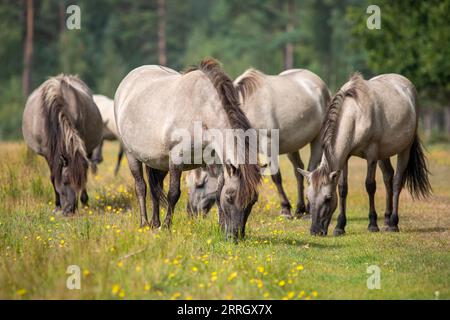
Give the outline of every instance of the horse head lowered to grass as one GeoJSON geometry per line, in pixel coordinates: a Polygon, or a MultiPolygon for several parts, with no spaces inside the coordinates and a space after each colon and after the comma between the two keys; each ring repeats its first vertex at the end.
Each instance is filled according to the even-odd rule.
{"type": "Polygon", "coordinates": [[[46,159],[50,169],[51,179],[55,193],[55,203],[57,211],[62,210],[64,215],[74,215],[78,202],[78,197],[81,191],[81,202],[87,205],[88,197],[86,190],[87,171],[90,158],[95,147],[100,143],[102,134],[101,127],[102,121],[100,113],[92,98],[92,94],[86,84],[76,77],[68,75],[61,75],[51,78],[46,81],[31,94],[27,101],[23,115],[22,130],[25,141],[32,150],[46,159]]]}
{"type": "Polygon", "coordinates": [[[417,131],[418,125],[418,106],[416,88],[407,78],[397,74],[387,74],[378,76],[366,81],[359,74],[355,74],[336,94],[329,104],[322,128],[322,144],[324,152],[321,163],[317,169],[311,172],[298,168],[299,172],[309,180],[307,195],[311,208],[312,219],[311,234],[325,235],[338,202],[336,189],[338,185],[340,201],[340,212],[334,234],[339,235],[345,234],[348,161],[351,156],[357,156],[367,160],[366,190],[369,196],[369,221],[368,230],[372,232],[379,231],[374,198],[376,187],[375,175],[377,162],[382,171],[386,190],[385,231],[399,232],[398,223],[399,195],[405,183],[414,197],[427,197],[431,191],[426,160],[417,131]],[[397,169],[395,174],[389,158],[397,154],[397,169]]]}

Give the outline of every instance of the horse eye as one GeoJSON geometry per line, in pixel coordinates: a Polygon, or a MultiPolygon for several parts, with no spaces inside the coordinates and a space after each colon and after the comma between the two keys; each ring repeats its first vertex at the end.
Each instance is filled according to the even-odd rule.
{"type": "Polygon", "coordinates": [[[332,199],[332,195],[331,194],[327,194],[325,198],[326,201],[327,199],[327,201],[332,199]]]}

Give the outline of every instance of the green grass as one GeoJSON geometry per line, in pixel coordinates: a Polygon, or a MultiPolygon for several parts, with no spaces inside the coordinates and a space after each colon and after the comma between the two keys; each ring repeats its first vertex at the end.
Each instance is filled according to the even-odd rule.
{"type": "MultiPolygon", "coordinates": [[[[216,209],[205,219],[189,220],[185,211],[187,197],[185,188],[175,211],[173,230],[142,230],[138,228],[139,216],[132,179],[125,162],[117,178],[112,175],[118,144],[108,143],[105,147],[105,161],[99,168],[99,176],[89,178],[90,207],[81,209],[74,218],[55,217],[52,213],[54,199],[47,166],[42,158],[30,155],[23,143],[1,143],[2,157],[0,164],[0,298],[5,299],[263,299],[423,299],[450,299],[450,148],[445,145],[431,146],[429,157],[434,195],[431,200],[414,202],[405,191],[401,196],[400,233],[367,233],[368,202],[364,187],[365,163],[359,159],[352,159],[350,165],[347,234],[341,238],[309,236],[309,221],[302,220],[286,221],[278,216],[279,210],[278,198],[272,182],[266,178],[261,188],[259,202],[255,205],[247,225],[248,232],[246,240],[236,244],[226,242],[218,229],[216,209]],[[79,265],[82,271],[81,290],[68,290],[66,286],[68,265],[79,265]],[[369,290],[366,285],[368,275],[365,271],[369,265],[378,265],[381,269],[381,290],[369,290]]],[[[284,182],[289,198],[295,204],[295,182],[292,169],[286,158],[282,157],[281,163],[284,182]]],[[[379,217],[384,213],[384,187],[378,171],[378,190],[376,198],[379,217]]],[[[306,161],[309,152],[305,151],[301,154],[306,161]]]]}

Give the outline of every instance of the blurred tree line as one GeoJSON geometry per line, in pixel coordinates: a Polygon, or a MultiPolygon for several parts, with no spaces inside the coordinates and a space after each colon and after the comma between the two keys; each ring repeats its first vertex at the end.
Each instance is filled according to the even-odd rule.
{"type": "Polygon", "coordinates": [[[449,88],[450,84],[449,51],[449,0],[414,1],[410,0],[388,1],[376,1],[381,9],[382,26],[380,30],[368,30],[366,26],[368,0],[360,0],[83,0],[72,2],[61,0],[3,0],[0,4],[0,60],[2,64],[0,75],[0,139],[13,139],[21,137],[20,127],[22,111],[27,95],[48,77],[62,72],[78,74],[91,88],[93,92],[113,96],[118,83],[131,69],[144,64],[164,64],[179,71],[208,55],[220,60],[231,77],[235,77],[251,66],[270,74],[276,74],[288,68],[307,68],[320,75],[333,91],[340,87],[353,71],[361,71],[367,78],[382,72],[399,72],[410,78],[418,87],[424,102],[425,114],[432,114],[438,121],[428,119],[430,126],[439,125],[450,132],[449,88]],[[72,3],[81,8],[81,30],[66,29],[67,8],[72,3]],[[439,113],[448,114],[448,121],[441,117],[439,113]]]}

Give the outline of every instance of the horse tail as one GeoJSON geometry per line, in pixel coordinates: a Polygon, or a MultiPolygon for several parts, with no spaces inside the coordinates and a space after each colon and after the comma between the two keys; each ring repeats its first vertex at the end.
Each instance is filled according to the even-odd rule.
{"type": "Polygon", "coordinates": [[[69,86],[64,76],[60,76],[49,79],[42,88],[42,108],[45,120],[44,129],[46,133],[47,139],[46,143],[47,151],[46,157],[49,164],[52,176],[57,180],[61,178],[63,165],[68,167],[69,183],[80,191],[85,186],[87,179],[87,174],[88,162],[84,143],[68,115],[65,107],[66,103],[63,93],[69,86]]]}
{"type": "Polygon", "coordinates": [[[410,150],[410,155],[408,163],[406,168],[405,175],[405,180],[409,191],[413,198],[428,198],[432,192],[432,188],[430,184],[428,175],[430,173],[427,167],[426,158],[424,153],[422,144],[418,135],[416,134],[410,150]]]}

